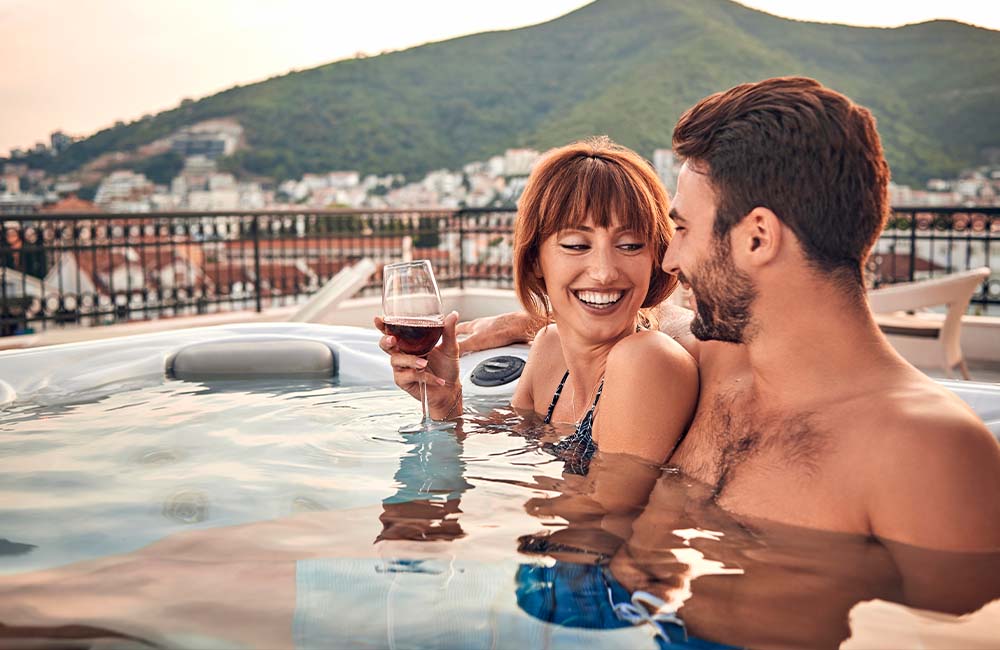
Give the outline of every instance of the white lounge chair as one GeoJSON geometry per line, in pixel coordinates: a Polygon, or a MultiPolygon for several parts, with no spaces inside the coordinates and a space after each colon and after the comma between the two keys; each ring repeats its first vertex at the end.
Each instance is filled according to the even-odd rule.
{"type": "Polygon", "coordinates": [[[351,297],[364,286],[376,268],[375,263],[369,258],[363,258],[356,263],[342,269],[336,274],[298,310],[288,320],[294,322],[329,323],[335,322],[335,309],[342,301],[351,297]]]}
{"type": "Polygon", "coordinates": [[[952,370],[957,366],[965,379],[970,379],[968,369],[960,346],[961,320],[967,309],[974,291],[990,274],[990,269],[986,267],[974,269],[927,280],[891,285],[868,292],[869,302],[881,329],[886,335],[908,338],[907,346],[922,345],[933,346],[947,376],[951,377],[952,370]],[[916,313],[930,306],[947,305],[947,311],[943,319],[938,314],[916,313]]]}

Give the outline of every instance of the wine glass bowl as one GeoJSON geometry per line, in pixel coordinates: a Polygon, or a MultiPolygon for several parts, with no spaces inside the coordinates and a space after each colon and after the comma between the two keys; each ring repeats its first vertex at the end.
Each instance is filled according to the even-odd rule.
{"type": "Polygon", "coordinates": [[[384,321],[386,332],[397,338],[397,347],[404,353],[425,358],[439,341],[443,331],[443,322],[439,319],[403,318],[390,319],[386,317],[384,321]]]}
{"type": "MultiPolygon", "coordinates": [[[[431,264],[427,259],[386,265],[383,270],[383,320],[385,332],[395,337],[397,341],[397,347],[401,352],[424,358],[430,353],[441,338],[444,322],[442,302],[431,264]]],[[[426,385],[421,371],[420,387],[423,416],[421,424],[402,428],[400,432],[414,432],[432,429],[435,423],[428,416],[426,385]]]]}

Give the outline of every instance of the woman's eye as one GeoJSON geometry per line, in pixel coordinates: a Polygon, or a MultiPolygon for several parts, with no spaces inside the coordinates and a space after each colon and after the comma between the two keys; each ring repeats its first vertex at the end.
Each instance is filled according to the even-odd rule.
{"type": "Polygon", "coordinates": [[[645,243],[627,243],[625,244],[620,244],[619,248],[627,252],[636,252],[641,250],[645,248],[645,243]]]}
{"type": "Polygon", "coordinates": [[[587,250],[589,247],[589,245],[585,244],[563,243],[559,245],[564,249],[574,251],[580,251],[587,250]]]}

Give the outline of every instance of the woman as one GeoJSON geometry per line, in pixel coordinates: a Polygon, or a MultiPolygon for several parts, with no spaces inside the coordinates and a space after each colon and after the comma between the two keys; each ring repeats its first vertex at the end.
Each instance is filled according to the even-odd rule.
{"type": "MultiPolygon", "coordinates": [[[[659,262],[673,233],[667,195],[651,167],[634,152],[603,137],[571,144],[548,152],[533,170],[519,205],[514,235],[514,287],[525,310],[548,323],[537,336],[512,401],[512,407],[553,424],[572,423],[576,431],[556,447],[583,474],[594,452],[631,454],[656,464],[664,462],[690,421],[698,396],[698,372],[693,358],[675,341],[651,328],[651,311],[675,289],[676,278],[661,271],[659,262]]],[[[444,342],[425,360],[399,352],[392,336],[383,337],[381,345],[390,354],[396,383],[417,397],[419,372],[426,372],[431,416],[441,420],[461,414],[461,387],[458,381],[458,348],[455,338],[456,313],[445,319],[444,342]]]]}

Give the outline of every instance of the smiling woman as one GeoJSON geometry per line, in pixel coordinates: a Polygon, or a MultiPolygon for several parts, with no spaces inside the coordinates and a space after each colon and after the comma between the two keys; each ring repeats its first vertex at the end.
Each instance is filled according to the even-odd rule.
{"type": "MultiPolygon", "coordinates": [[[[676,278],[662,271],[659,264],[672,235],[667,194],[649,164],[634,152],[605,138],[596,138],[549,151],[534,168],[520,202],[514,237],[515,291],[526,310],[547,324],[536,339],[511,405],[546,424],[573,424],[573,433],[552,447],[573,473],[586,474],[594,452],[627,453],[658,464],[666,459],[691,418],[699,386],[695,362],[677,342],[651,328],[651,310],[667,298],[676,286],[676,278]]],[[[391,354],[396,382],[406,389],[427,372],[431,413],[436,417],[452,417],[460,400],[461,386],[455,379],[456,350],[453,321],[446,321],[444,343],[422,363],[399,350],[394,336],[383,338],[383,348],[391,354]]]]}

